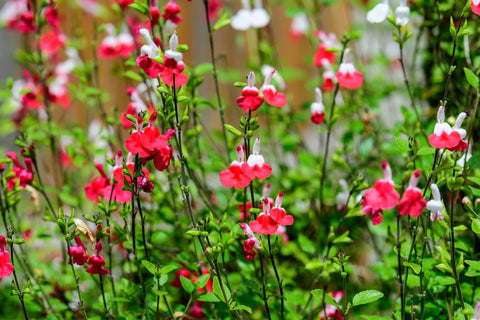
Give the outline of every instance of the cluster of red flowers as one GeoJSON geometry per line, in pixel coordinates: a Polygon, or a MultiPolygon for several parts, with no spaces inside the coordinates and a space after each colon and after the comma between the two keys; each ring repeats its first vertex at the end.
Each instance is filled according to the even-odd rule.
{"type": "Polygon", "coordinates": [[[265,80],[261,90],[263,96],[259,96],[259,90],[254,86],[255,80],[255,76],[252,70],[251,73],[250,71],[247,82],[247,86],[243,88],[242,95],[238,97],[236,101],[238,106],[245,111],[255,111],[263,104],[264,98],[268,104],[277,107],[282,107],[286,105],[287,101],[285,94],[277,92],[275,86],[271,84],[272,77],[276,70],[272,70],[265,78],[265,80]]]}
{"type": "Polygon", "coordinates": [[[30,2],[27,0],[10,0],[3,6],[0,12],[0,22],[6,25],[7,29],[12,30],[16,30],[22,33],[28,33],[36,31],[37,27],[35,23],[35,19],[34,14],[32,10],[30,2]]]}
{"type": "Polygon", "coordinates": [[[13,264],[11,263],[9,254],[6,250],[7,243],[5,237],[2,235],[0,235],[0,278],[5,278],[9,276],[13,272],[14,268],[13,264]]]}
{"type": "Polygon", "coordinates": [[[104,276],[108,274],[110,271],[104,268],[105,262],[104,258],[100,255],[102,248],[101,241],[98,241],[95,247],[95,255],[89,256],[87,253],[86,249],[81,240],[79,235],[75,239],[77,246],[70,247],[69,254],[71,255],[73,263],[81,266],[88,262],[89,265],[86,269],[87,272],[92,275],[97,274],[104,276]]]}
{"type": "Polygon", "coordinates": [[[159,47],[160,43],[158,38],[152,39],[148,30],[146,29],[140,29],[139,32],[144,38],[147,44],[143,45],[141,49],[141,53],[136,60],[136,64],[151,78],[156,78],[161,77],[164,83],[168,86],[173,86],[174,82],[173,77],[175,73],[175,85],[176,87],[184,85],[188,82],[188,76],[182,73],[185,67],[182,53],[176,51],[178,46],[178,38],[176,34],[173,34],[170,38],[169,43],[170,49],[165,51],[163,54],[163,64],[156,61],[154,58],[159,57],[159,47]]]}
{"type": "Polygon", "coordinates": [[[244,163],[244,153],[243,148],[240,144],[237,148],[237,160],[233,161],[229,168],[220,172],[219,176],[221,182],[225,187],[229,188],[233,187],[238,189],[247,187],[253,179],[257,178],[260,180],[268,178],[270,175],[272,170],[270,165],[266,163],[263,156],[259,154],[260,150],[260,138],[257,138],[253,148],[253,153],[249,156],[248,160],[244,163]]]}
{"type": "Polygon", "coordinates": [[[137,118],[136,130],[132,131],[131,135],[126,139],[125,144],[127,150],[134,155],[138,155],[142,160],[143,165],[149,160],[153,159],[154,167],[161,171],[162,171],[169,165],[172,155],[173,150],[171,146],[168,145],[168,141],[172,138],[176,131],[172,129],[167,130],[166,135],[161,135],[158,129],[154,125],[158,114],[155,112],[151,114],[147,127],[143,129],[143,119],[140,117],[137,118]]]}
{"type": "Polygon", "coordinates": [[[100,57],[114,59],[118,57],[127,58],[131,53],[135,51],[135,41],[129,30],[127,28],[123,27],[120,33],[116,36],[116,31],[114,25],[110,24],[106,24],[105,28],[107,35],[101,42],[97,49],[97,52],[100,57]]]}
{"type": "MultiPolygon", "coordinates": [[[[8,190],[12,190],[18,183],[19,187],[23,189],[28,185],[32,183],[33,179],[32,158],[26,158],[24,160],[26,168],[18,161],[17,155],[13,152],[7,152],[6,154],[12,161],[14,166],[11,171],[15,174],[13,177],[7,178],[7,184],[8,190]]],[[[0,164],[0,170],[3,166],[3,164],[0,164]]]]}
{"type": "Polygon", "coordinates": [[[464,120],[467,116],[467,112],[461,112],[458,116],[454,125],[453,128],[447,123],[443,121],[445,121],[445,110],[444,106],[440,106],[437,115],[437,122],[435,125],[433,133],[429,135],[429,142],[434,148],[443,149],[447,148],[450,151],[462,151],[468,148],[468,144],[465,138],[467,133],[465,129],[460,128],[464,120]]]}
{"type": "Polygon", "coordinates": [[[412,175],[408,186],[403,195],[402,200],[395,189],[395,185],[392,179],[392,174],[391,169],[387,162],[383,161],[382,164],[384,175],[384,179],[377,180],[373,188],[369,189],[365,192],[362,210],[366,215],[371,215],[373,225],[380,224],[383,220],[383,210],[394,208],[398,204],[398,208],[400,215],[409,215],[413,217],[418,217],[426,207],[427,203],[423,196],[422,191],[416,187],[420,174],[419,170],[415,171],[412,175]]]}
{"type": "Polygon", "coordinates": [[[337,50],[341,47],[333,33],[327,33],[319,29],[316,34],[320,41],[316,52],[314,55],[314,66],[326,68],[323,74],[324,83],[321,88],[324,91],[332,90],[335,86],[334,84],[335,80],[339,83],[340,87],[348,89],[357,89],[361,87],[363,83],[363,74],[357,70],[353,64],[353,60],[349,49],[346,49],[338,71],[335,73],[332,66],[337,56],[337,50]]]}

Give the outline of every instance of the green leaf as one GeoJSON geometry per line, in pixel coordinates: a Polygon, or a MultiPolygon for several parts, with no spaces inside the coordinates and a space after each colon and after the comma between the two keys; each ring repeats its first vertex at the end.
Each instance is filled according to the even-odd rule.
{"type": "Polygon", "coordinates": [[[246,84],[248,83],[240,82],[237,81],[236,83],[235,81],[233,85],[236,87],[242,87],[242,88],[248,85],[246,84]]]}
{"type": "Polygon", "coordinates": [[[220,301],[214,293],[210,292],[207,293],[202,295],[198,298],[199,301],[212,302],[220,302],[220,301]]]}
{"type": "Polygon", "coordinates": [[[149,261],[147,260],[143,260],[141,261],[144,266],[152,275],[156,275],[157,273],[157,269],[155,265],[149,261]]]}
{"type": "Polygon", "coordinates": [[[196,284],[197,288],[201,288],[205,287],[205,286],[210,278],[210,274],[205,274],[203,275],[198,277],[196,284]]]}
{"type": "MultiPolygon", "coordinates": [[[[225,302],[225,299],[219,282],[218,277],[214,277],[213,282],[213,291],[222,302],[225,302]]],[[[231,297],[231,294],[228,288],[224,285],[223,287],[225,292],[226,300],[229,301],[231,297]]]]}
{"type": "Polygon", "coordinates": [[[242,136],[242,134],[239,130],[232,126],[227,124],[224,125],[227,130],[237,136],[242,136]]]}
{"type": "Polygon", "coordinates": [[[480,178],[474,177],[467,177],[468,180],[480,186],[480,178]]]}
{"type": "Polygon", "coordinates": [[[177,52],[187,52],[189,49],[187,44],[179,44],[177,47],[177,52]]]}
{"type": "Polygon", "coordinates": [[[142,77],[137,73],[131,70],[127,70],[127,71],[123,73],[123,76],[132,80],[140,82],[142,81],[142,77]]]}
{"type": "Polygon", "coordinates": [[[349,231],[346,231],[341,235],[335,238],[333,242],[334,244],[343,243],[350,243],[354,241],[349,237],[348,238],[349,231]]]}
{"type": "Polygon", "coordinates": [[[148,13],[148,8],[138,3],[132,3],[134,4],[130,4],[129,7],[145,15],[148,13]]]}
{"type": "Polygon", "coordinates": [[[414,272],[418,275],[421,271],[422,266],[414,263],[408,262],[403,262],[404,266],[409,267],[411,267],[414,272]]]}
{"type": "Polygon", "coordinates": [[[432,154],[435,152],[435,148],[426,146],[425,146],[421,148],[417,151],[417,156],[423,155],[427,155],[432,154]]]}
{"type": "Polygon", "coordinates": [[[455,25],[453,21],[453,17],[450,17],[450,24],[449,31],[452,38],[455,39],[456,31],[455,25]]]}
{"type": "Polygon", "coordinates": [[[472,229],[476,234],[480,234],[480,219],[474,219],[472,222],[472,229]]]}
{"type": "Polygon", "coordinates": [[[353,306],[356,306],[370,303],[378,300],[380,299],[385,295],[381,292],[376,290],[368,290],[357,293],[353,298],[353,306]]]}
{"type": "Polygon", "coordinates": [[[157,296],[160,297],[165,295],[169,293],[165,291],[161,291],[155,288],[152,288],[152,293],[157,296]]]}
{"type": "Polygon", "coordinates": [[[469,69],[465,67],[464,66],[464,71],[466,78],[468,82],[473,88],[478,89],[479,87],[479,79],[477,75],[469,69]]]}
{"type": "Polygon", "coordinates": [[[162,267],[160,272],[162,273],[160,274],[166,274],[170,273],[170,272],[175,270],[179,268],[178,267],[174,265],[167,265],[163,267],[162,267]]]}
{"type": "Polygon", "coordinates": [[[311,294],[316,298],[322,299],[323,296],[325,296],[325,302],[336,307],[338,307],[338,305],[335,299],[330,295],[326,293],[321,289],[316,289],[311,291],[311,294]]]}
{"type": "Polygon", "coordinates": [[[231,308],[231,310],[243,310],[251,314],[252,312],[251,308],[247,306],[243,305],[238,305],[236,306],[231,308]]]}
{"type": "Polygon", "coordinates": [[[397,136],[396,138],[395,136],[395,140],[397,144],[400,148],[401,149],[406,152],[409,152],[409,146],[408,141],[402,138],[397,136]]]}
{"type": "Polygon", "coordinates": [[[195,290],[195,284],[189,279],[183,276],[180,276],[180,279],[182,286],[186,292],[191,293],[195,290]]]}
{"type": "Polygon", "coordinates": [[[224,13],[215,24],[213,27],[213,28],[214,31],[218,30],[223,27],[230,24],[231,22],[231,20],[228,16],[226,12],[224,12],[224,13]]]}
{"type": "Polygon", "coordinates": [[[465,260],[465,264],[466,262],[471,268],[475,270],[480,271],[480,261],[469,260],[465,260]]]}

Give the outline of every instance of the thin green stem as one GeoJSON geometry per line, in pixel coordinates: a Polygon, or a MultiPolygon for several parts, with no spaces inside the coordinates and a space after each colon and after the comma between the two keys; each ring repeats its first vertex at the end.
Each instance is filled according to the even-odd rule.
{"type": "Polygon", "coordinates": [[[280,279],[279,273],[276,266],[275,259],[272,252],[271,240],[271,236],[267,235],[269,251],[269,255],[274,271],[278,286],[279,286],[279,290],[281,302],[281,319],[284,320],[285,318],[284,296],[283,287],[283,283],[280,279]]]}
{"type": "MultiPolygon", "coordinates": [[[[87,320],[88,318],[85,308],[84,302],[81,295],[81,292],[79,284],[79,278],[76,273],[75,269],[73,265],[73,260],[71,254],[69,254],[69,264],[70,266],[75,280],[77,293],[78,295],[79,302],[78,302],[80,309],[82,312],[84,319],[87,320]]],[[[70,252],[70,245],[69,241],[66,241],[67,247],[68,252],[70,252]]]]}

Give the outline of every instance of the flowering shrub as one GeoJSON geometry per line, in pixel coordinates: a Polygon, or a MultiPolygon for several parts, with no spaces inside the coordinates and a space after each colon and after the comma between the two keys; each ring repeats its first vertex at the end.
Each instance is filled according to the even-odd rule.
{"type": "Polygon", "coordinates": [[[106,1],[6,0],[0,8],[0,26],[20,39],[15,57],[22,72],[0,84],[1,109],[0,204],[0,319],[387,319],[480,319],[479,258],[480,214],[480,157],[476,154],[478,135],[476,115],[480,97],[478,45],[480,1],[363,1],[346,4],[341,1],[110,0],[106,1]],[[349,12],[350,29],[330,16],[334,12],[349,12]],[[222,52],[223,39],[233,40],[229,52],[222,52]],[[256,77],[264,77],[263,84],[255,86],[256,77]]]}

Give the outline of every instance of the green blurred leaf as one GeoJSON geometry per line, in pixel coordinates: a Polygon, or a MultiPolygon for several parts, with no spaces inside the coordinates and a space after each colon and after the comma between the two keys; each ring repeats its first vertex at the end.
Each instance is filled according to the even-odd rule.
{"type": "Polygon", "coordinates": [[[366,304],[376,301],[380,299],[385,295],[381,292],[376,290],[367,290],[357,293],[353,298],[353,304],[351,305],[356,306],[366,304]]]}

